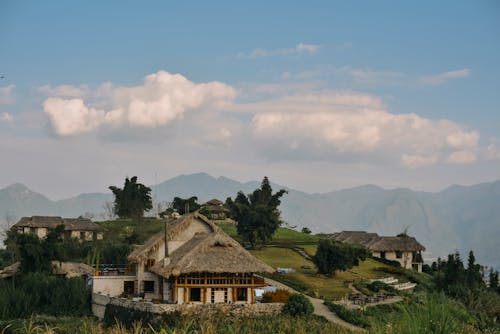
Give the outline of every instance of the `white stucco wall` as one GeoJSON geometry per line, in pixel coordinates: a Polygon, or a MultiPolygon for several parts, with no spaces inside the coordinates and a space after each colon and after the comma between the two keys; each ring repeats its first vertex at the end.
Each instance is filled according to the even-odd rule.
{"type": "Polygon", "coordinates": [[[106,295],[108,296],[115,297],[121,295],[124,291],[124,281],[134,281],[136,276],[95,276],[91,279],[93,279],[92,292],[96,294],[106,295]]]}

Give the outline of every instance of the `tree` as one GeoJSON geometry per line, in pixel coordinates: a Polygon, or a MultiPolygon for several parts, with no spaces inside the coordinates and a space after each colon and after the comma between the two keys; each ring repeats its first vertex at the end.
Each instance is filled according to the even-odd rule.
{"type": "Polygon", "coordinates": [[[489,288],[494,291],[499,292],[500,292],[499,287],[499,275],[498,271],[493,271],[495,270],[491,269],[489,275],[489,288]]]}
{"type": "Polygon", "coordinates": [[[226,201],[226,205],[230,207],[230,216],[237,221],[237,231],[239,235],[253,247],[258,243],[264,244],[271,239],[275,232],[282,223],[278,207],[281,203],[280,199],[287,191],[283,189],[273,194],[268,178],[264,177],[260,188],[256,189],[252,194],[246,195],[240,191],[233,202],[229,197],[226,201]]]}
{"type": "Polygon", "coordinates": [[[183,215],[187,213],[197,211],[200,207],[200,206],[197,202],[198,198],[196,196],[192,196],[191,198],[185,199],[177,197],[175,197],[172,203],[172,208],[178,212],[179,214],[183,215]]]}
{"type": "Polygon", "coordinates": [[[475,257],[472,250],[469,253],[468,262],[468,266],[466,270],[466,275],[467,283],[469,288],[475,288],[482,284],[483,283],[480,271],[480,265],[475,263],[475,257]]]}
{"type": "Polygon", "coordinates": [[[145,211],[152,209],[151,188],[137,182],[137,176],[135,176],[130,179],[126,178],[123,190],[114,186],[108,187],[113,193],[115,197],[114,206],[114,212],[121,218],[131,218],[138,219],[143,217],[145,211]]]}
{"type": "Polygon", "coordinates": [[[318,269],[318,272],[327,275],[332,275],[337,270],[345,271],[355,266],[359,265],[359,260],[365,260],[368,255],[368,251],[364,248],[360,246],[341,243],[330,239],[324,239],[319,241],[317,252],[312,258],[312,260],[318,269]]]}
{"type": "Polygon", "coordinates": [[[312,233],[310,229],[307,227],[303,227],[301,231],[301,232],[306,234],[310,234],[312,233]]]}

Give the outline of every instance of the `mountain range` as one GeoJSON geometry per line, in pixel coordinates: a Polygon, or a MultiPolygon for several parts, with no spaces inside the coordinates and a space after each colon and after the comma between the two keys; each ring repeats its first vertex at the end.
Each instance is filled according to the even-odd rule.
{"type": "MultiPolygon", "coordinates": [[[[363,230],[384,235],[394,235],[407,230],[409,234],[416,237],[427,249],[426,258],[435,258],[458,250],[465,259],[469,250],[473,250],[479,262],[500,268],[500,180],[495,182],[466,186],[454,185],[435,193],[415,191],[408,189],[385,189],[372,185],[368,185],[318,194],[311,194],[272,184],[274,190],[284,188],[289,192],[284,196],[280,208],[284,221],[290,226],[299,228],[308,227],[314,232],[328,233],[345,230],[363,230]]],[[[7,219],[11,224],[23,216],[40,215],[58,215],[66,217],[85,215],[92,216],[95,220],[104,219],[104,203],[113,201],[112,194],[94,193],[82,194],[68,199],[53,201],[41,194],[32,191],[24,185],[17,183],[0,190],[0,224],[7,225],[7,219]]],[[[163,182],[152,187],[153,198],[158,202],[172,200],[174,196],[183,197],[197,196],[200,203],[213,198],[224,200],[229,196],[234,197],[239,190],[248,193],[259,187],[260,182],[254,181],[243,183],[224,177],[216,178],[204,173],[181,175],[163,182]]]]}

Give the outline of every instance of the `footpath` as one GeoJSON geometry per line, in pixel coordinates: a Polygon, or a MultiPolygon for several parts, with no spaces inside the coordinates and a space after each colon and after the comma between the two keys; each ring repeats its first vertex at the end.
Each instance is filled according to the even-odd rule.
{"type": "MultiPolygon", "coordinates": [[[[366,330],[362,328],[345,321],[339,317],[333,312],[329,310],[327,306],[324,304],[323,300],[311,297],[306,295],[306,296],[311,302],[314,308],[314,314],[325,317],[329,321],[333,322],[352,331],[361,332],[366,332],[366,330]]],[[[275,286],[279,289],[283,289],[291,292],[292,293],[301,293],[297,291],[284,284],[274,280],[268,278],[264,278],[266,283],[275,286]]]]}

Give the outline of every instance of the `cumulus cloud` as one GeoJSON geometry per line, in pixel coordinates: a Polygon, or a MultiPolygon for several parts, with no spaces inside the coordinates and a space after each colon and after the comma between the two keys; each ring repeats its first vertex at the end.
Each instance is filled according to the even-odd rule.
{"type": "Polygon", "coordinates": [[[242,52],[238,54],[238,58],[258,58],[274,56],[302,55],[300,54],[312,55],[316,54],[320,49],[321,46],[316,44],[309,44],[300,42],[295,46],[291,48],[272,49],[268,49],[258,48],[248,53],[242,52]]]}
{"type": "Polygon", "coordinates": [[[4,113],[0,114],[0,122],[12,122],[14,118],[13,117],[10,113],[6,112],[2,112],[4,113]]]}
{"type": "Polygon", "coordinates": [[[39,89],[37,90],[49,96],[68,97],[84,97],[88,92],[88,86],[84,85],[78,86],[79,87],[68,85],[60,85],[58,86],[44,85],[37,88],[39,89]]]}
{"type": "Polygon", "coordinates": [[[442,84],[450,80],[468,77],[471,73],[470,69],[466,68],[463,69],[455,70],[441,73],[434,75],[425,76],[420,79],[420,82],[425,85],[437,85],[442,84]]]}
{"type": "MultiPolygon", "coordinates": [[[[94,130],[103,124],[107,124],[115,127],[125,126],[153,128],[165,125],[176,119],[180,119],[187,112],[201,108],[223,108],[228,106],[236,95],[235,89],[221,82],[195,83],[179,74],[172,74],[165,71],[161,71],[146,76],[142,85],[130,87],[115,87],[111,84],[107,83],[100,86],[90,95],[100,98],[95,107],[91,105],[93,101],[88,101],[78,98],[70,99],[58,96],[48,98],[43,104],[44,110],[49,116],[53,127],[56,133],[62,136],[73,135],[94,130]]],[[[71,92],[66,86],[63,92],[71,92]]]]}
{"type": "Polygon", "coordinates": [[[475,160],[475,151],[478,145],[479,133],[465,129],[460,125],[448,120],[431,120],[415,114],[396,114],[388,112],[379,98],[367,94],[351,92],[329,93],[285,98],[258,104],[256,113],[252,121],[253,136],[264,143],[265,150],[272,150],[273,154],[298,157],[304,156],[327,160],[342,156],[350,156],[355,155],[359,158],[381,156],[399,160],[402,165],[408,168],[418,168],[442,162],[457,163],[469,163],[475,160]]]}
{"type": "Polygon", "coordinates": [[[4,105],[11,104],[15,101],[14,95],[14,91],[17,85],[11,84],[7,86],[0,87],[0,105],[4,105]]]}

